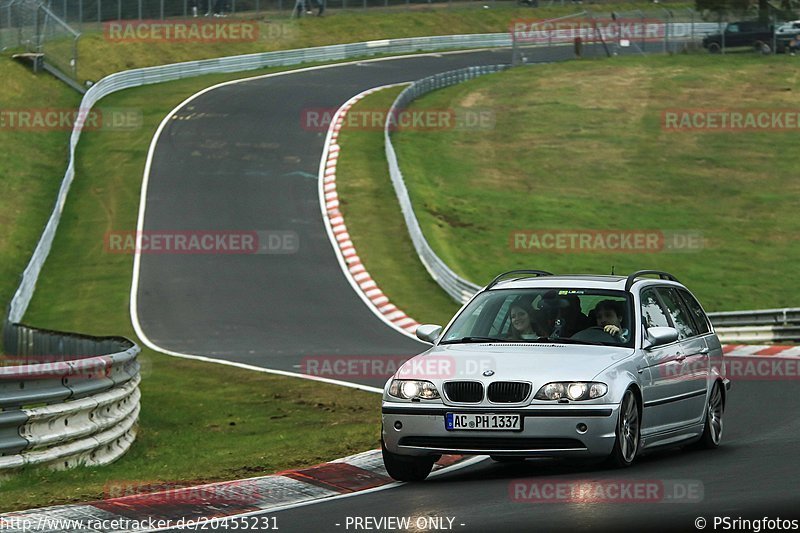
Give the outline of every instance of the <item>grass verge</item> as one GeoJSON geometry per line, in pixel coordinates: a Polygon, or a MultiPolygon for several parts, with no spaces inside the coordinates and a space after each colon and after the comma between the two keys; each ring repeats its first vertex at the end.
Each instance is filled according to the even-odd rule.
{"type": "MultiPolygon", "coordinates": [[[[107,467],[57,472],[36,468],[4,481],[0,493],[0,508],[4,511],[101,498],[108,489],[126,483],[191,483],[247,477],[325,461],[379,446],[379,395],[357,391],[343,393],[340,387],[174,358],[145,349],[140,356],[143,366],[142,407],[138,437],[131,450],[117,462],[107,467]]],[[[242,76],[238,74],[203,77],[124,91],[104,99],[102,106],[143,110],[143,128],[127,131],[84,131],[76,164],[77,175],[52,249],[25,320],[40,327],[94,334],[116,334],[135,339],[128,312],[132,256],[104,252],[104,233],[110,228],[135,228],[143,170],[150,140],[163,117],[187,96],[214,83],[242,76]]]]}
{"type": "Polygon", "coordinates": [[[52,210],[55,197],[65,170],[65,160],[70,132],[66,129],[55,130],[38,127],[17,127],[22,116],[18,111],[37,109],[67,110],[77,108],[79,101],[78,95],[68,90],[54,78],[34,75],[23,66],[11,61],[0,61],[0,162],[0,280],[0,301],[3,307],[9,302],[19,283],[19,278],[52,210]]]}
{"type": "MultiPolygon", "coordinates": [[[[460,113],[488,111],[496,118],[492,127],[401,131],[395,136],[397,151],[423,231],[442,259],[454,270],[479,284],[506,269],[535,268],[564,273],[609,273],[614,266],[618,274],[645,268],[669,270],[696,292],[709,311],[797,306],[800,290],[789,282],[800,258],[797,166],[796,131],[666,131],[662,126],[662,111],[706,109],[726,110],[794,109],[800,89],[800,76],[793,58],[744,56],[718,57],[703,55],[584,61],[519,68],[432,93],[413,103],[411,110],[453,109],[460,113]],[[701,233],[704,242],[698,250],[621,253],[572,250],[555,251],[516,245],[511,236],[519,229],[568,234],[577,230],[621,230],[701,233]]],[[[382,269],[366,265],[378,277],[382,269]]]]}

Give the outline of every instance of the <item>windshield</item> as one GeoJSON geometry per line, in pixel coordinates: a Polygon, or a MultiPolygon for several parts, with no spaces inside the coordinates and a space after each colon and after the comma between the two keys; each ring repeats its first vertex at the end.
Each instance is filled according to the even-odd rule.
{"type": "Polygon", "coordinates": [[[551,342],[555,340],[578,344],[624,346],[633,346],[633,333],[630,300],[625,292],[594,289],[564,289],[542,288],[538,289],[512,289],[487,291],[477,296],[460,314],[442,338],[441,344],[449,344],[475,342],[551,342]]]}

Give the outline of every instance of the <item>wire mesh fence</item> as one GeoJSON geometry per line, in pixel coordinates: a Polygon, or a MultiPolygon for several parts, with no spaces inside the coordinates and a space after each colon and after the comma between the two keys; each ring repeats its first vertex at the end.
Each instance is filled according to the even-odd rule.
{"type": "Polygon", "coordinates": [[[513,21],[510,29],[513,45],[513,64],[533,63],[578,57],[605,57],[629,54],[664,53],[674,53],[701,48],[705,37],[718,31],[723,26],[718,22],[704,20],[699,13],[689,9],[672,10],[668,9],[621,11],[603,13],[586,11],[555,19],[542,20],[533,18],[513,21]]]}
{"type": "Polygon", "coordinates": [[[46,58],[48,65],[74,79],[77,77],[78,41],[81,34],[55,14],[43,3],[36,0],[13,0],[0,4],[0,50],[14,49],[18,51],[34,54],[34,70],[43,64],[42,58],[46,58]]]}

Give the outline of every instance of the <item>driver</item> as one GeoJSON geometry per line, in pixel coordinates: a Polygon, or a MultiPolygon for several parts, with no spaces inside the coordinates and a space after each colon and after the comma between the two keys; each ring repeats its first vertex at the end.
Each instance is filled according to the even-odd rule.
{"type": "Polygon", "coordinates": [[[622,342],[627,341],[628,330],[623,328],[621,323],[623,314],[622,307],[622,302],[611,300],[602,300],[594,307],[594,313],[597,324],[604,331],[622,342]]]}

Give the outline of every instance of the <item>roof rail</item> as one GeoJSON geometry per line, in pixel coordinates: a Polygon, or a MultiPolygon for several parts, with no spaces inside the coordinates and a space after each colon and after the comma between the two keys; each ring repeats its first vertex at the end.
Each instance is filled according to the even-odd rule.
{"type": "Polygon", "coordinates": [[[679,282],[677,278],[667,272],[655,270],[641,270],[633,273],[628,276],[625,287],[625,291],[629,291],[631,287],[635,282],[637,277],[645,275],[658,275],[660,279],[664,280],[668,280],[676,282],[679,282]]]}
{"type": "Polygon", "coordinates": [[[529,274],[537,276],[552,276],[553,274],[549,272],[541,270],[512,270],[501,274],[496,277],[487,285],[486,289],[489,289],[498,283],[503,277],[514,274],[529,274]]]}

